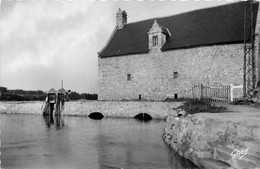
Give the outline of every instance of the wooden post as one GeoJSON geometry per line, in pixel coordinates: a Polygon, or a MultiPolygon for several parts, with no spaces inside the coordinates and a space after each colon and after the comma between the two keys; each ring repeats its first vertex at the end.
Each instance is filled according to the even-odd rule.
{"type": "Polygon", "coordinates": [[[203,97],[203,86],[201,82],[199,85],[199,99],[202,99],[203,97]]]}
{"type": "Polygon", "coordinates": [[[233,92],[234,88],[234,84],[232,82],[230,85],[230,100],[232,103],[234,99],[233,92]]]}
{"type": "Polygon", "coordinates": [[[60,100],[59,103],[59,115],[61,115],[62,107],[62,100],[60,100]]]}
{"type": "Polygon", "coordinates": [[[55,115],[58,115],[59,113],[59,93],[56,93],[55,98],[56,96],[55,101],[56,103],[55,104],[56,108],[55,115]]]}
{"type": "Polygon", "coordinates": [[[56,96],[56,110],[55,115],[59,115],[60,111],[60,104],[59,93],[57,93],[56,96]]]}
{"type": "Polygon", "coordinates": [[[257,101],[260,101],[260,87],[259,87],[257,95],[257,101]]]}
{"type": "Polygon", "coordinates": [[[194,94],[194,87],[193,85],[191,89],[192,95],[193,99],[195,97],[194,94]]]}
{"type": "Polygon", "coordinates": [[[50,95],[48,95],[48,114],[50,117],[51,113],[51,106],[50,99],[50,95]]]}
{"type": "Polygon", "coordinates": [[[227,86],[227,93],[226,91],[227,96],[227,100],[231,100],[230,97],[229,92],[230,94],[230,86],[227,86]]]}

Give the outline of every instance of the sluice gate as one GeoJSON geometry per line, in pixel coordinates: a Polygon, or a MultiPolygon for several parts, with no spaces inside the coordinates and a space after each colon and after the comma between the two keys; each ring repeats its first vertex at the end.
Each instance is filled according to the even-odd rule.
{"type": "Polygon", "coordinates": [[[51,116],[56,115],[61,115],[61,114],[64,109],[65,105],[65,101],[68,100],[68,94],[70,91],[71,90],[67,91],[63,88],[62,88],[57,91],[56,92],[53,88],[46,92],[46,97],[43,108],[42,113],[43,115],[47,115],[51,116]]]}

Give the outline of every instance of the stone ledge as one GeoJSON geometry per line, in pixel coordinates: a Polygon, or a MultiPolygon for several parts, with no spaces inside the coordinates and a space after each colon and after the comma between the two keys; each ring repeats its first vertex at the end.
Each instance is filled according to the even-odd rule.
{"type": "Polygon", "coordinates": [[[198,166],[211,169],[225,169],[229,168],[244,169],[254,169],[258,167],[260,168],[260,143],[259,138],[260,121],[259,114],[237,113],[218,113],[214,114],[206,113],[202,113],[184,116],[178,116],[179,111],[176,110],[172,115],[168,116],[163,136],[164,141],[172,147],[179,154],[190,160],[198,166]],[[246,155],[240,159],[232,159],[231,153],[235,150],[247,149],[248,147],[248,151],[246,155]]]}
{"type": "MultiPolygon", "coordinates": [[[[96,112],[100,112],[106,117],[119,117],[132,118],[136,115],[140,113],[145,113],[149,114],[152,118],[157,119],[166,119],[168,115],[172,113],[172,109],[177,107],[181,105],[181,102],[148,102],[126,101],[76,101],[72,102],[66,102],[64,110],[61,115],[83,116],[87,116],[91,113],[96,112]]],[[[13,114],[37,114],[41,115],[42,113],[43,102],[39,101],[33,102],[0,102],[0,113],[13,114]]]]}

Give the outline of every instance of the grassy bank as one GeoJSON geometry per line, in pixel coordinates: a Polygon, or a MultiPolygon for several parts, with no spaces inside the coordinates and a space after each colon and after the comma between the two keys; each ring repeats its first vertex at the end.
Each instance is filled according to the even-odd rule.
{"type": "Polygon", "coordinates": [[[192,99],[185,101],[183,105],[177,108],[181,108],[184,109],[187,113],[192,114],[204,112],[211,113],[221,113],[227,111],[227,108],[222,106],[217,106],[209,101],[204,99],[192,99]]]}

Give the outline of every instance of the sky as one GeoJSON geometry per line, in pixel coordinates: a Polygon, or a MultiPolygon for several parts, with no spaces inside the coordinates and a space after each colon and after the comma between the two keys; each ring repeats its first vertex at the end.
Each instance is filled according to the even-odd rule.
{"type": "Polygon", "coordinates": [[[52,88],[59,89],[63,79],[63,88],[82,93],[98,93],[98,88],[97,84],[98,78],[98,53],[105,45],[116,25],[116,13],[119,8],[127,12],[128,23],[139,21],[147,19],[172,15],[203,8],[217,6],[229,3],[233,3],[233,1],[210,0],[206,1],[191,0],[179,1],[151,1],[140,1],[134,0],[122,1],[118,0],[116,1],[64,0],[0,0],[1,9],[0,16],[0,86],[4,86],[9,89],[40,90],[46,91],[52,88]]]}

